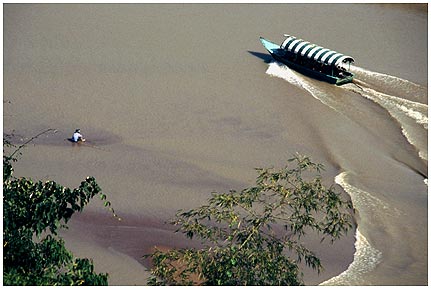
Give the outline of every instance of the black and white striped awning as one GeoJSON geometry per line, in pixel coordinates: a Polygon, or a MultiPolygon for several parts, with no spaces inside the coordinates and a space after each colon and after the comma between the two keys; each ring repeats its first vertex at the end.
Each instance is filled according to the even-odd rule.
{"type": "Polygon", "coordinates": [[[316,61],[324,64],[338,67],[343,63],[352,63],[355,61],[352,57],[344,55],[335,51],[322,47],[292,36],[285,34],[286,38],[280,46],[280,48],[284,49],[290,52],[316,61]]]}

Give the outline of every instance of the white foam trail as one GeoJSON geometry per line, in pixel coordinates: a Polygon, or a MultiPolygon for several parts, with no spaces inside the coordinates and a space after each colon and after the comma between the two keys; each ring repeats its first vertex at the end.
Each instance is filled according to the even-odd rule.
{"type": "Polygon", "coordinates": [[[417,129],[411,124],[411,120],[420,125],[426,130],[428,129],[428,119],[427,115],[428,111],[428,105],[416,102],[383,93],[370,88],[364,87],[361,88],[353,85],[345,85],[343,88],[357,93],[375,102],[385,109],[395,119],[396,119],[401,126],[402,132],[408,141],[419,150],[419,155],[423,160],[428,160],[427,149],[428,149],[427,144],[422,143],[414,136],[415,132],[418,133],[417,129]]]}
{"type": "Polygon", "coordinates": [[[428,119],[427,115],[428,105],[416,102],[383,93],[370,88],[364,87],[360,88],[352,86],[344,86],[342,87],[358,93],[378,103],[389,111],[389,110],[394,111],[401,112],[413,119],[417,123],[421,125],[426,129],[428,128],[428,119]]]}
{"type": "Polygon", "coordinates": [[[281,66],[276,62],[271,62],[266,72],[268,75],[279,77],[288,81],[288,82],[293,84],[297,86],[297,87],[304,88],[300,80],[300,77],[297,75],[290,69],[285,66],[281,66]]]}
{"type": "MultiPolygon", "coordinates": [[[[415,140],[414,134],[421,136],[428,127],[428,106],[422,103],[409,100],[380,92],[370,88],[368,83],[374,82],[380,86],[385,84],[388,90],[396,89],[397,93],[407,94],[412,98],[423,100],[427,94],[427,90],[421,86],[400,78],[370,71],[355,67],[355,73],[359,74],[361,80],[366,80],[364,87],[359,88],[350,83],[341,87],[359,94],[375,102],[385,109],[395,119],[400,123],[402,130],[408,141],[418,149],[420,157],[427,160],[427,145],[415,140]],[[417,130],[422,126],[422,131],[417,130]]],[[[350,185],[347,181],[348,173],[344,172],[335,177],[335,182],[341,186],[350,196],[356,210],[364,216],[361,220],[356,232],[355,252],[353,261],[346,271],[320,284],[321,285],[368,285],[363,283],[366,278],[362,278],[362,275],[369,273],[381,262],[382,253],[371,245],[360,230],[364,230],[367,218],[371,220],[382,213],[389,217],[400,216],[400,211],[395,208],[389,208],[386,203],[369,193],[350,185]]],[[[332,98],[324,91],[318,89],[303,77],[285,66],[281,66],[276,62],[271,62],[266,73],[286,80],[290,83],[309,92],[315,98],[340,113],[345,114],[338,103],[336,98],[332,98]]],[[[425,179],[426,186],[429,180],[425,179]]]]}
{"type": "Polygon", "coordinates": [[[414,98],[422,100],[427,99],[427,89],[420,85],[414,83],[410,81],[393,76],[381,73],[371,71],[355,66],[351,66],[351,71],[355,73],[356,77],[367,82],[375,83],[379,85],[383,85],[388,88],[392,88],[396,87],[396,89],[402,95],[406,95],[411,96],[414,98]]]}
{"type": "Polygon", "coordinates": [[[314,86],[304,77],[300,74],[298,74],[286,66],[285,65],[281,65],[277,62],[271,62],[266,72],[269,75],[281,78],[296,86],[309,92],[312,96],[333,109],[338,112],[341,112],[337,108],[337,101],[329,97],[324,91],[320,90],[314,86]]]}
{"type": "Polygon", "coordinates": [[[362,275],[367,273],[374,269],[379,262],[381,258],[381,253],[370,245],[366,238],[362,235],[357,228],[355,236],[356,239],[355,246],[354,260],[349,266],[347,270],[336,276],[330,279],[319,284],[323,286],[350,285],[350,286],[357,285],[368,285],[362,283],[363,279],[361,277],[362,275]],[[368,266],[364,266],[364,264],[371,264],[368,266]]]}
{"type": "MultiPolygon", "coordinates": [[[[319,284],[320,285],[370,285],[362,282],[367,279],[362,277],[362,275],[369,273],[380,263],[382,257],[382,253],[371,245],[365,237],[360,231],[361,224],[359,224],[357,228],[355,237],[356,237],[354,258],[353,262],[349,265],[348,269],[337,276],[330,279],[319,284]]],[[[358,212],[371,211],[377,212],[383,209],[388,214],[394,213],[379,199],[366,192],[351,185],[347,182],[348,173],[344,172],[336,176],[335,181],[338,184],[350,195],[353,205],[358,212]]]]}
{"type": "Polygon", "coordinates": [[[400,211],[395,208],[390,208],[385,202],[378,198],[373,195],[377,194],[372,194],[368,192],[355,187],[347,181],[348,178],[351,173],[343,172],[335,177],[335,182],[341,186],[350,196],[352,200],[354,207],[358,210],[363,213],[368,212],[368,215],[379,214],[385,213],[388,217],[400,216],[400,211]]]}
{"type": "MultiPolygon", "coordinates": [[[[422,98],[426,97],[427,91],[421,86],[413,83],[409,81],[392,76],[369,71],[358,67],[353,67],[353,71],[358,74],[359,79],[354,80],[364,87],[359,87],[352,84],[343,85],[341,88],[357,93],[375,102],[388,111],[391,116],[399,122],[403,134],[409,142],[418,149],[419,156],[424,160],[428,160],[428,146],[423,139],[414,136],[424,134],[412,125],[411,121],[422,126],[426,131],[428,128],[428,105],[381,92],[375,90],[369,87],[367,82],[377,82],[392,88],[396,86],[396,89],[405,94],[413,95],[418,98],[422,98]]],[[[266,72],[267,74],[281,78],[296,86],[309,92],[312,96],[331,108],[340,113],[345,115],[349,113],[346,107],[341,107],[338,99],[312,85],[306,78],[287,67],[276,62],[271,62],[266,72]]]]}
{"type": "Polygon", "coordinates": [[[356,74],[357,78],[356,82],[365,85],[362,89],[349,85],[343,87],[356,92],[377,103],[384,108],[398,121],[402,128],[402,132],[409,142],[418,149],[419,156],[424,160],[428,160],[428,145],[426,140],[420,140],[417,136],[423,137],[423,132],[420,131],[411,124],[411,120],[420,125],[426,130],[428,129],[428,105],[418,102],[404,99],[408,97],[423,101],[427,98],[428,92],[426,88],[407,80],[381,73],[374,72],[358,67],[353,66],[351,69],[356,74]],[[398,95],[404,96],[398,97],[369,88],[370,83],[388,90],[392,90],[398,95]]]}

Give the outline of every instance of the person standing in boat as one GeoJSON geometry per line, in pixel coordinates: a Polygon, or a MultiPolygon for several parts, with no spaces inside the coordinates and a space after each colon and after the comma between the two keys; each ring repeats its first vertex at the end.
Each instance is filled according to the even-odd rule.
{"type": "Polygon", "coordinates": [[[72,137],[72,141],[75,142],[85,142],[85,140],[82,135],[80,129],[76,129],[72,137]]]}

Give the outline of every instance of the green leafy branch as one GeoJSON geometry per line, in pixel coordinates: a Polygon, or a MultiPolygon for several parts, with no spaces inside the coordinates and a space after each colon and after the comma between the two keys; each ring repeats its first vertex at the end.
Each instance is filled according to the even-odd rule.
{"type": "Polygon", "coordinates": [[[320,174],[324,167],[311,161],[309,157],[297,155],[283,168],[278,170],[257,168],[256,185],[239,192],[232,190],[227,193],[213,193],[207,204],[192,210],[178,212],[175,219],[170,223],[178,227],[176,232],[180,232],[189,238],[199,238],[204,245],[204,249],[175,249],[165,252],[157,250],[153,253],[145,256],[153,261],[151,272],[150,285],[264,285],[299,285],[303,284],[298,265],[302,261],[308,266],[320,272],[323,268],[319,258],[301,242],[301,237],[313,231],[321,235],[322,239],[329,238],[331,242],[342,237],[353,225],[353,207],[350,200],[344,200],[333,186],[327,188],[323,185],[320,174]]]}
{"type": "MultiPolygon", "coordinates": [[[[120,220],[96,181],[94,177],[88,177],[76,188],[72,190],[53,181],[34,181],[25,177],[17,178],[12,177],[13,173],[12,162],[16,161],[16,156],[25,145],[41,135],[52,130],[48,129],[38,134],[16,149],[9,155],[4,153],[3,160],[3,254],[3,279],[5,285],[107,285],[107,274],[95,274],[92,261],[85,258],[74,259],[72,253],[65,248],[64,241],[58,237],[58,228],[64,228],[74,213],[81,212],[94,196],[99,195],[101,199],[105,200],[105,204],[116,218],[120,220]]],[[[8,140],[6,135],[3,142],[5,147],[15,147],[8,140]]]]}

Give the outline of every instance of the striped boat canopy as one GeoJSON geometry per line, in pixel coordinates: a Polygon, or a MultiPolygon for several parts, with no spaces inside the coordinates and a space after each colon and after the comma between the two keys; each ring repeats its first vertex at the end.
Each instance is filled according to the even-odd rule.
{"type": "Polygon", "coordinates": [[[297,39],[296,37],[285,34],[284,36],[287,37],[280,46],[281,49],[285,49],[289,52],[314,60],[319,63],[321,63],[332,66],[338,67],[344,63],[352,63],[355,61],[352,57],[344,55],[335,51],[321,47],[301,39],[297,39]]]}

